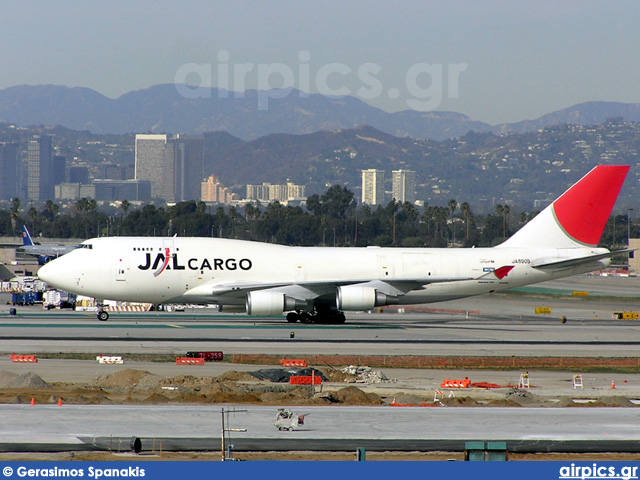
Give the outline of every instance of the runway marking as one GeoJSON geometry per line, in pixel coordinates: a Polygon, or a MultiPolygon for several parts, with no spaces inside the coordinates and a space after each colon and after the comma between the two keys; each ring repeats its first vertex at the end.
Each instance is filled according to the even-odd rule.
{"type": "Polygon", "coordinates": [[[388,329],[404,329],[404,326],[374,325],[340,325],[336,326],[328,325],[299,325],[281,324],[258,325],[254,324],[250,325],[223,325],[211,323],[203,324],[184,324],[180,326],[176,324],[150,323],[138,324],[140,323],[100,323],[96,322],[91,324],[51,323],[0,323],[1,327],[8,328],[12,327],[17,328],[87,328],[94,329],[117,328],[140,329],[161,329],[172,328],[195,329],[241,329],[262,330],[266,329],[289,330],[294,328],[303,329],[307,331],[311,329],[338,329],[342,330],[363,329],[371,330],[388,329]]]}

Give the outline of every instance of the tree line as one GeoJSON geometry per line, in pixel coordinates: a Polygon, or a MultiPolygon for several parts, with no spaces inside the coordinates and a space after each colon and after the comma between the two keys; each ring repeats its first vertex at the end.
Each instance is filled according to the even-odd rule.
{"type": "MultiPolygon", "coordinates": [[[[393,200],[384,206],[359,205],[352,192],[345,187],[334,185],[321,195],[311,195],[307,200],[306,209],[299,206],[287,206],[274,202],[264,205],[259,202],[248,203],[243,207],[227,206],[209,207],[204,202],[188,201],[167,207],[148,204],[135,208],[125,199],[118,208],[100,208],[95,200],[82,198],[64,211],[53,201],[47,201],[39,208],[32,206],[23,209],[19,199],[12,199],[9,210],[0,210],[0,236],[18,236],[22,224],[27,225],[33,237],[58,238],[89,238],[99,236],[190,236],[231,238],[299,246],[366,246],[370,245],[407,247],[492,246],[502,242],[534,217],[538,212],[513,212],[509,205],[496,205],[492,213],[477,216],[469,203],[451,199],[445,207],[426,204],[422,207],[393,200]]],[[[608,247],[626,245],[628,235],[636,239],[639,231],[626,215],[611,216],[600,244],[608,247]]]]}

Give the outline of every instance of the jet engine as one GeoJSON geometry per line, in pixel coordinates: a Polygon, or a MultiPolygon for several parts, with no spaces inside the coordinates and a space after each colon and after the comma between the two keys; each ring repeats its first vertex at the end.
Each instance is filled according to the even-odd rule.
{"type": "Polygon", "coordinates": [[[358,311],[369,310],[377,306],[382,306],[396,303],[396,298],[377,291],[376,288],[354,285],[339,287],[337,291],[336,304],[338,310],[345,310],[358,311]]]}
{"type": "Polygon", "coordinates": [[[280,292],[264,291],[252,291],[247,294],[246,305],[246,311],[248,315],[265,316],[276,315],[280,315],[285,311],[295,310],[302,307],[302,302],[294,298],[287,296],[280,292]]]}

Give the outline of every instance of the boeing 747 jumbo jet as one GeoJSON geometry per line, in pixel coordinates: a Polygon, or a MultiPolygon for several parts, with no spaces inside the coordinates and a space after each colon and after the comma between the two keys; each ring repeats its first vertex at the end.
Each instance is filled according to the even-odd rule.
{"type": "MultiPolygon", "coordinates": [[[[37,274],[48,284],[73,293],[97,298],[135,302],[217,304],[222,311],[242,311],[250,315],[271,316],[285,314],[289,322],[345,323],[344,311],[366,311],[378,306],[419,304],[442,301],[483,294],[598,270],[608,266],[615,252],[597,246],[628,171],[629,166],[597,166],[509,239],[494,248],[349,248],[295,247],[236,240],[207,238],[106,237],[87,240],[75,250],[46,264],[37,274]]],[[[100,320],[108,320],[108,313],[101,310],[97,314],[100,320]]]]}

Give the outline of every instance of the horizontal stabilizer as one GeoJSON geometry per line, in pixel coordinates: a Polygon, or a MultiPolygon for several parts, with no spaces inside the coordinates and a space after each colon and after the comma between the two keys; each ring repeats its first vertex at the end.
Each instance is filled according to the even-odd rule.
{"type": "Polygon", "coordinates": [[[563,260],[545,261],[543,259],[541,263],[532,262],[531,266],[538,269],[561,268],[569,268],[574,266],[581,265],[612,257],[619,254],[628,253],[633,251],[636,249],[624,249],[600,254],[563,260]]]}

